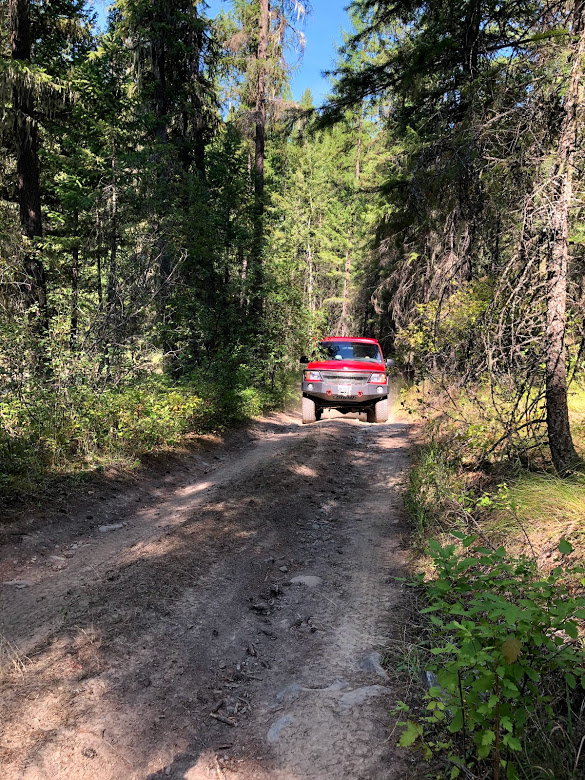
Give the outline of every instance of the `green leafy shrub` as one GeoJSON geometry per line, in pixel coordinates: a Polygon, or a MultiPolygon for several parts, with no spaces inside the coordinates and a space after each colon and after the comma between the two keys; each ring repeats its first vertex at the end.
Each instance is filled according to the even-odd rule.
{"type": "MultiPolygon", "coordinates": [[[[578,746],[577,723],[585,686],[585,652],[579,636],[579,623],[585,619],[585,598],[571,594],[566,583],[583,574],[583,569],[558,566],[546,577],[539,576],[536,563],[527,557],[510,558],[503,547],[496,550],[473,546],[477,538],[455,532],[461,546],[430,541],[430,553],[435,569],[435,579],[426,583],[422,574],[413,583],[426,589],[429,605],[423,612],[428,614],[432,627],[431,663],[429,669],[437,679],[424,698],[424,715],[401,721],[400,746],[419,748],[427,760],[436,754],[446,757],[450,770],[449,777],[489,777],[513,780],[522,776],[577,778],[579,769],[572,750],[556,748],[556,775],[527,773],[528,768],[537,766],[534,735],[538,731],[550,745],[563,733],[578,746]]],[[[572,552],[572,546],[563,539],[559,548],[562,555],[572,552]]],[[[402,702],[397,709],[409,712],[402,702]]]]}
{"type": "Polygon", "coordinates": [[[415,524],[415,530],[420,542],[425,536],[428,530],[436,524],[447,525],[461,514],[462,506],[461,496],[465,496],[465,487],[460,473],[449,460],[445,451],[436,442],[432,441],[420,450],[416,464],[411,470],[405,500],[408,511],[415,524]]]}
{"type": "Polygon", "coordinates": [[[464,283],[441,302],[434,300],[416,305],[411,322],[399,332],[396,338],[396,349],[402,361],[420,368],[426,369],[448,352],[457,363],[464,363],[466,359],[466,346],[470,339],[470,335],[477,330],[478,321],[488,306],[493,294],[493,282],[488,279],[481,279],[468,283],[464,283]]]}
{"type": "Polygon", "coordinates": [[[199,370],[177,382],[163,374],[151,373],[140,376],[131,376],[124,382],[104,387],[80,374],[78,380],[43,386],[30,381],[21,385],[17,391],[0,396],[0,496],[17,491],[30,491],[49,474],[62,474],[129,460],[133,462],[144,453],[160,447],[177,445],[186,435],[220,430],[283,404],[290,391],[289,376],[280,377],[271,389],[261,389],[253,384],[259,381],[247,367],[231,365],[229,372],[223,365],[218,372],[199,370]]]}

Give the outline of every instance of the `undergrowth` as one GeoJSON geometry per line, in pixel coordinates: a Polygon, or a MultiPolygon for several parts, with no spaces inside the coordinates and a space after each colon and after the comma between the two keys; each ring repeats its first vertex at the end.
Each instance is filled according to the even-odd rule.
{"type": "MultiPolygon", "coordinates": [[[[406,406],[421,419],[423,440],[410,475],[405,501],[413,523],[413,551],[419,573],[416,584],[426,605],[427,626],[411,639],[419,658],[424,660],[424,680],[435,680],[429,691],[421,683],[418,697],[396,709],[404,715],[400,744],[419,749],[429,763],[428,777],[464,777],[477,780],[519,778],[523,780],[571,780],[585,776],[585,601],[581,598],[585,557],[585,477],[578,472],[562,480],[548,470],[547,449],[516,437],[494,449],[502,430],[484,398],[476,415],[474,399],[457,398],[457,412],[442,389],[435,396],[428,385],[423,391],[410,391],[406,406]]],[[[580,390],[572,395],[571,414],[577,449],[585,452],[584,395],[580,390]]]]}
{"type": "Polygon", "coordinates": [[[59,475],[81,474],[115,464],[131,465],[143,455],[158,448],[177,445],[190,435],[218,431],[285,404],[292,394],[290,377],[284,376],[262,388],[246,366],[232,368],[228,377],[209,371],[197,371],[177,381],[161,373],[150,372],[103,388],[89,382],[38,384],[29,381],[13,392],[0,397],[0,498],[34,492],[46,479],[59,475]]]}
{"type": "MultiPolygon", "coordinates": [[[[429,605],[421,611],[431,619],[430,660],[426,668],[433,676],[433,684],[424,696],[424,714],[412,718],[407,705],[399,701],[397,710],[408,718],[398,723],[403,729],[398,745],[419,749],[427,761],[437,755],[445,768],[442,776],[517,780],[521,778],[582,778],[581,750],[585,736],[584,696],[585,682],[585,650],[579,638],[578,624],[585,619],[585,599],[570,592],[567,581],[583,574],[583,567],[556,566],[547,577],[540,576],[536,562],[524,556],[515,559],[502,547],[495,550],[475,544],[478,537],[455,533],[460,544],[442,545],[431,539],[430,552],[434,572],[431,581],[422,574],[411,584],[425,588],[429,605]]],[[[572,546],[564,539],[559,547],[562,554],[572,553],[572,546]]]]}

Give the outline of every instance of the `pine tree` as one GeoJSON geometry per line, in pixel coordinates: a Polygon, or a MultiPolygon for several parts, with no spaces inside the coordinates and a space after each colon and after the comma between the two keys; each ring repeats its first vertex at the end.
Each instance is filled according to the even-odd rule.
{"type": "Polygon", "coordinates": [[[24,258],[24,268],[26,277],[25,290],[26,306],[30,309],[36,306],[35,328],[40,336],[47,337],[49,328],[49,316],[45,267],[41,252],[43,229],[41,209],[41,193],[38,148],[38,128],[33,87],[35,76],[38,81],[42,74],[34,74],[32,57],[31,0],[10,0],[9,11],[11,58],[15,67],[9,74],[12,81],[12,109],[17,175],[17,192],[22,230],[27,242],[27,249],[24,258]]]}
{"type": "Polygon", "coordinates": [[[267,127],[279,116],[283,97],[286,93],[290,68],[286,60],[287,49],[301,45],[303,39],[300,26],[307,9],[297,0],[234,0],[233,16],[225,25],[226,48],[231,52],[231,65],[243,77],[237,88],[240,112],[244,117],[244,124],[251,125],[254,148],[251,158],[251,169],[254,191],[254,238],[250,258],[244,257],[243,275],[248,289],[247,298],[258,323],[262,320],[263,304],[266,193],[265,188],[265,168],[267,127]]]}

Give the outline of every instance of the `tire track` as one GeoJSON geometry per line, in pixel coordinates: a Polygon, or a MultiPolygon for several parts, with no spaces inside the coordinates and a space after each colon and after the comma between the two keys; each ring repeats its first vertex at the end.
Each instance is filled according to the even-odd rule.
{"type": "Polygon", "coordinates": [[[399,425],[372,426],[350,419],[330,419],[304,428],[284,415],[258,426],[259,439],[242,448],[224,449],[228,458],[212,474],[189,480],[148,507],[127,513],[128,525],[81,548],[66,570],[50,573],[40,567],[35,586],[11,593],[12,602],[6,615],[11,639],[30,651],[31,659],[5,678],[4,736],[0,742],[0,760],[6,780],[146,780],[169,777],[175,780],[217,779],[219,771],[228,780],[389,780],[405,777],[404,767],[386,738],[387,709],[393,695],[391,684],[371,657],[393,633],[393,607],[400,604],[401,592],[388,577],[402,568],[400,496],[395,489],[407,462],[407,428],[399,425]]]}

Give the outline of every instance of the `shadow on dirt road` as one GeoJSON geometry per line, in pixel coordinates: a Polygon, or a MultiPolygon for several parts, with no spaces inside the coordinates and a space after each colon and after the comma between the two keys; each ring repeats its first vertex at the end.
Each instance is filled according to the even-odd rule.
{"type": "Polygon", "coordinates": [[[393,683],[379,663],[388,642],[400,635],[402,595],[391,577],[404,571],[403,518],[399,486],[408,462],[408,427],[402,423],[372,426],[353,419],[328,418],[311,426],[300,426],[298,417],[282,414],[257,423],[252,436],[209,452],[160,493],[154,483],[132,488],[132,500],[97,503],[95,511],[63,519],[56,550],[49,529],[3,550],[3,731],[0,754],[4,780],[153,778],[267,780],[376,780],[407,777],[406,768],[388,739],[388,708],[393,700],[393,683]]]}

